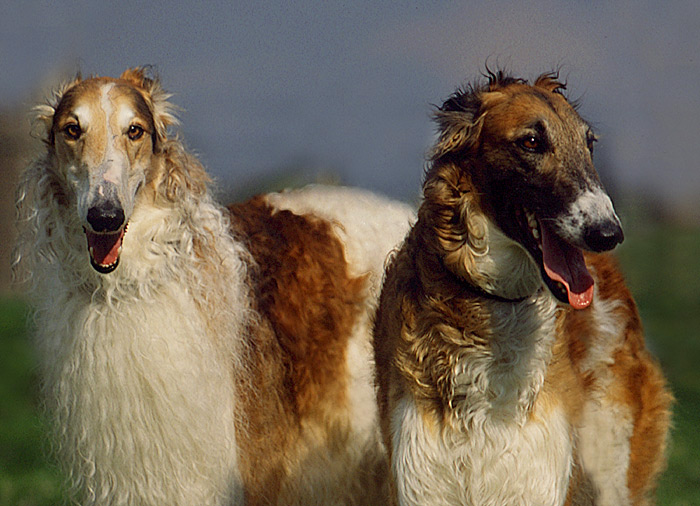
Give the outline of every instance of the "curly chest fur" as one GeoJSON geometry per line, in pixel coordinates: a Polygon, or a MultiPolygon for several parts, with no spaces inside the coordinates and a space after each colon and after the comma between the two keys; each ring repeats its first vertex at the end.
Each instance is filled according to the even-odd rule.
{"type": "MultiPolygon", "coordinates": [[[[566,406],[557,405],[549,391],[554,383],[551,373],[556,336],[556,305],[548,293],[540,292],[519,304],[472,304],[471,313],[465,304],[448,319],[443,306],[441,322],[429,328],[404,327],[403,339],[397,354],[397,363],[406,387],[414,395],[399,394],[393,403],[390,414],[394,471],[402,498],[414,497],[412,504],[562,504],[565,498],[572,459],[572,444],[566,406]],[[534,471],[526,480],[520,479],[523,461],[534,471]]],[[[413,321],[429,322],[437,319],[421,317],[413,321]]]]}
{"type": "Polygon", "coordinates": [[[221,351],[207,339],[201,316],[187,295],[177,285],[169,284],[163,294],[151,301],[136,303],[112,301],[112,311],[102,301],[87,302],[68,293],[57,294],[57,304],[41,313],[41,332],[37,340],[43,358],[48,398],[53,400],[58,426],[64,428],[60,434],[62,458],[70,462],[76,481],[76,488],[89,490],[81,496],[82,504],[128,504],[136,497],[152,505],[162,500],[170,504],[217,504],[226,492],[224,485],[236,468],[235,439],[233,432],[233,393],[226,379],[231,372],[218,357],[221,351]],[[185,484],[182,488],[168,487],[169,479],[185,484]],[[195,476],[189,471],[193,465],[198,471],[195,476]]]}
{"type": "Polygon", "coordinates": [[[494,302],[479,302],[475,299],[463,299],[456,301],[434,299],[422,305],[421,309],[403,306],[403,323],[398,342],[396,364],[408,387],[417,398],[428,400],[427,404],[456,426],[468,429],[489,419],[500,419],[522,424],[531,411],[537,396],[544,383],[556,336],[556,304],[546,292],[539,293],[518,304],[494,302]]]}

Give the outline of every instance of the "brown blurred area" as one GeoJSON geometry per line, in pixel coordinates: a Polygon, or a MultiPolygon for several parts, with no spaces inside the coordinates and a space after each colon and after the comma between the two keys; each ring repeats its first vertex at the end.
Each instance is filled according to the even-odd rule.
{"type": "Polygon", "coordinates": [[[10,266],[12,250],[14,246],[16,234],[15,223],[15,195],[18,176],[21,170],[38,153],[41,146],[41,141],[30,134],[31,126],[30,108],[20,104],[13,106],[1,106],[0,111],[0,176],[2,180],[0,187],[0,296],[12,292],[12,279],[10,266]]]}

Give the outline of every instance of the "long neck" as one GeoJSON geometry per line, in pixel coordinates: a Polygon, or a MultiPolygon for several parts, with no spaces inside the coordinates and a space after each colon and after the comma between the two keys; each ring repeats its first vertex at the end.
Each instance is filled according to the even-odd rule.
{"type": "Polygon", "coordinates": [[[542,289],[541,277],[533,262],[519,245],[504,236],[479,209],[471,195],[465,192],[453,206],[439,205],[426,199],[419,213],[419,221],[408,240],[408,246],[415,254],[415,271],[421,287],[425,315],[415,320],[428,322],[416,332],[432,340],[432,346],[445,351],[445,356],[456,357],[452,362],[437,361],[424,366],[435,382],[441,403],[456,424],[478,424],[496,420],[521,423],[531,408],[542,386],[554,344],[556,303],[549,293],[542,289]]]}
{"type": "Polygon", "coordinates": [[[472,286],[474,291],[488,294],[499,300],[517,301],[533,295],[543,284],[539,270],[527,252],[520,244],[506,236],[482,208],[478,193],[474,188],[468,174],[458,167],[449,165],[434,166],[424,187],[424,200],[421,206],[415,236],[420,245],[418,250],[435,257],[439,264],[462,282],[472,286]]]}

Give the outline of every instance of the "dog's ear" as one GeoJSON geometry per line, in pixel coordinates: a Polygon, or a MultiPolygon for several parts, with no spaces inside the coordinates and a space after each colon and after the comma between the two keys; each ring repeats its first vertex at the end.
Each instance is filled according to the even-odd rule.
{"type": "Polygon", "coordinates": [[[553,72],[545,73],[540,75],[535,81],[534,86],[544,88],[544,89],[553,93],[558,93],[563,94],[567,87],[566,83],[559,80],[559,72],[555,71],[553,72]]]}
{"type": "Polygon", "coordinates": [[[154,73],[152,67],[145,66],[130,68],[123,72],[119,78],[128,82],[141,89],[143,93],[143,97],[150,109],[153,115],[154,125],[155,130],[154,135],[154,150],[158,151],[168,137],[168,127],[178,124],[176,113],[178,108],[168,100],[172,95],[165,91],[161,85],[159,79],[154,73]]]}
{"type": "Polygon", "coordinates": [[[460,89],[447,99],[434,113],[434,119],[438,127],[438,138],[430,157],[435,160],[449,154],[455,154],[466,151],[475,145],[479,138],[483,121],[483,117],[480,113],[481,106],[480,93],[472,87],[466,90],[460,89]]]}
{"type": "Polygon", "coordinates": [[[183,144],[176,138],[166,140],[159,158],[160,168],[154,171],[152,182],[157,191],[170,202],[178,202],[190,197],[199,197],[206,193],[210,179],[203,166],[195,156],[187,152],[183,144]]]}
{"type": "Polygon", "coordinates": [[[37,105],[32,110],[31,131],[31,135],[41,138],[44,142],[50,146],[54,146],[54,137],[53,126],[54,116],[59,105],[68,91],[82,81],[82,76],[78,73],[74,78],[62,84],[52,91],[51,95],[44,104],[37,105]]]}

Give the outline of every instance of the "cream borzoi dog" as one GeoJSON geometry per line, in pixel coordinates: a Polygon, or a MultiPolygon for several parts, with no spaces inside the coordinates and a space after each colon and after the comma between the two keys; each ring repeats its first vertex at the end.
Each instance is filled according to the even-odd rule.
{"type": "Polygon", "coordinates": [[[532,85],[500,73],[490,75],[489,83],[458,91],[436,111],[439,135],[427,174],[417,223],[388,267],[375,323],[375,347],[382,432],[391,457],[395,499],[402,505],[646,505],[663,465],[671,399],[660,370],[646,350],[637,309],[611,256],[602,254],[622,241],[622,228],[591,161],[595,136],[560,92],[563,86],[553,75],[543,75],[532,85]]]}
{"type": "Polygon", "coordinates": [[[39,118],[46,128],[46,154],[25,170],[19,187],[20,236],[16,257],[18,271],[29,274],[46,401],[56,427],[57,453],[68,474],[76,500],[85,505],[123,505],[194,506],[232,504],[385,504],[387,471],[376,416],[370,331],[386,254],[407,234],[412,210],[359,190],[317,187],[260,197],[226,211],[212,200],[203,166],[166,130],[175,120],[166,92],[141,69],[129,69],[118,78],[76,79],[58,92],[50,105],[39,108],[39,118]]]}

